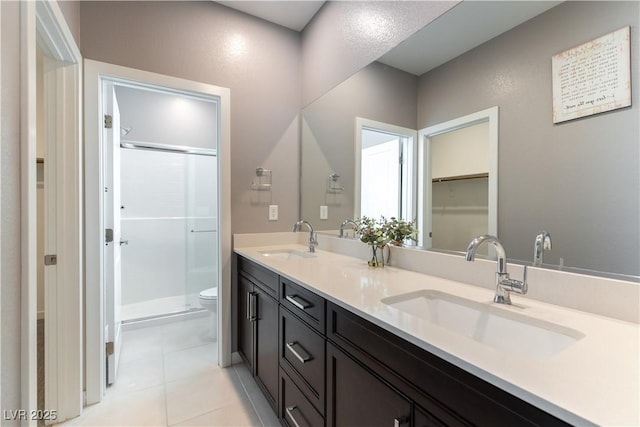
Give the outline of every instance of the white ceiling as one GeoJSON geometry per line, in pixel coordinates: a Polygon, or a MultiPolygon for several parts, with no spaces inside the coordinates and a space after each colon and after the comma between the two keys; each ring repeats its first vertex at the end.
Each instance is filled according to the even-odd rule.
{"type": "Polygon", "coordinates": [[[252,1],[237,0],[233,1],[216,1],[223,5],[263,19],[296,31],[301,31],[326,1],[307,0],[299,1],[276,1],[264,0],[252,1]]]}
{"type": "MultiPolygon", "coordinates": [[[[383,63],[418,76],[444,63],[563,2],[561,1],[527,1],[501,0],[495,1],[465,0],[428,25],[379,59],[383,63]]],[[[305,0],[274,1],[268,0],[248,1],[237,0],[233,1],[217,1],[221,4],[268,21],[300,32],[323,5],[325,1],[305,0]]]]}

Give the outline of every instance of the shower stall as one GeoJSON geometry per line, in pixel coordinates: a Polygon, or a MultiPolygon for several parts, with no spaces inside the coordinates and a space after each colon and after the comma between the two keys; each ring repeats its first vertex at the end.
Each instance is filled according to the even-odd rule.
{"type": "Polygon", "coordinates": [[[217,128],[214,124],[217,113],[215,103],[171,94],[121,87],[116,90],[121,117],[120,158],[121,296],[121,319],[122,323],[199,310],[199,292],[218,286],[218,184],[217,137],[217,128]]]}
{"type": "Polygon", "coordinates": [[[217,274],[217,217],[217,194],[211,190],[216,188],[217,164],[215,156],[177,153],[130,148],[121,148],[121,219],[122,235],[127,246],[123,246],[122,263],[122,320],[125,321],[187,311],[199,308],[198,297],[202,290],[216,286],[217,274]]]}

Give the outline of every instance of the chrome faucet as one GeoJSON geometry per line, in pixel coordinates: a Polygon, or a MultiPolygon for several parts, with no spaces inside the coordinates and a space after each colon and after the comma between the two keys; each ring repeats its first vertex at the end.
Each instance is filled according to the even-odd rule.
{"type": "Polygon", "coordinates": [[[308,221],[304,220],[299,220],[301,221],[296,222],[293,227],[292,232],[298,232],[302,225],[306,225],[308,227],[309,233],[309,252],[313,253],[314,251],[315,253],[315,246],[317,246],[318,245],[314,231],[312,226],[308,221]]]}
{"type": "Polygon", "coordinates": [[[349,224],[351,224],[354,230],[357,229],[357,225],[356,222],[350,219],[346,219],[340,226],[339,233],[339,237],[342,238],[344,237],[344,227],[349,224]]]}
{"type": "Polygon", "coordinates": [[[535,241],[534,250],[534,257],[533,266],[542,266],[544,259],[544,250],[552,250],[552,243],[550,234],[547,231],[543,230],[537,234],[535,241]]]}
{"type": "Polygon", "coordinates": [[[483,235],[477,237],[471,241],[467,249],[466,256],[466,261],[474,261],[477,249],[485,242],[494,246],[496,251],[497,257],[496,292],[494,299],[494,303],[511,304],[510,293],[512,291],[522,294],[526,294],[528,290],[526,279],[526,267],[525,265],[523,281],[516,280],[510,278],[507,272],[506,257],[506,253],[504,248],[500,241],[495,236],[487,235],[483,235]]]}

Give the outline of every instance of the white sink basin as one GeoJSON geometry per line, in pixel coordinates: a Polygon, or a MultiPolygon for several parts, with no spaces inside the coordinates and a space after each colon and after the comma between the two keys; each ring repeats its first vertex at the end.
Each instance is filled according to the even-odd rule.
{"type": "Polygon", "coordinates": [[[584,337],[582,332],[514,312],[509,309],[497,307],[490,303],[484,304],[435,290],[422,290],[406,294],[384,298],[382,302],[401,311],[499,350],[518,354],[534,359],[546,359],[558,353],[584,337]]]}
{"type": "Polygon", "coordinates": [[[274,259],[285,260],[306,259],[315,257],[315,255],[311,253],[292,249],[280,249],[276,250],[272,250],[258,251],[262,256],[267,257],[274,259]]]}

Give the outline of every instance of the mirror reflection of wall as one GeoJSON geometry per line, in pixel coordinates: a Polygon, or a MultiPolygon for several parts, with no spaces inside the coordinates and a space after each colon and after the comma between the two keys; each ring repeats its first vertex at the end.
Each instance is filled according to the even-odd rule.
{"type": "Polygon", "coordinates": [[[316,230],[337,230],[343,221],[358,216],[360,199],[356,194],[356,182],[359,182],[359,172],[355,168],[355,128],[357,118],[364,117],[372,121],[392,123],[397,127],[416,129],[418,77],[379,63],[373,63],[335,88],[303,110],[302,119],[302,136],[301,217],[310,221],[316,230]],[[344,190],[339,193],[327,192],[327,177],[335,172],[339,175],[344,190]],[[328,206],[328,219],[321,219],[320,209],[322,205],[328,206]]]}

